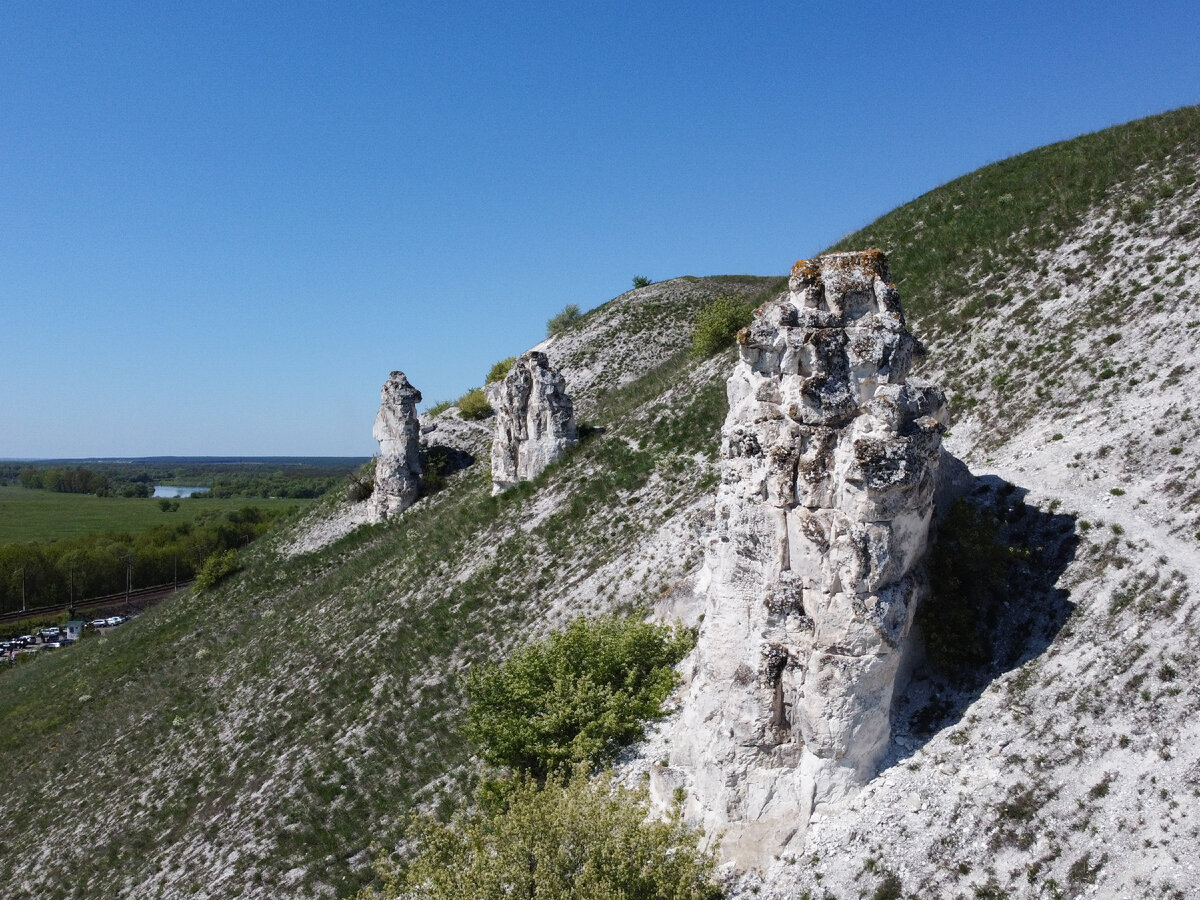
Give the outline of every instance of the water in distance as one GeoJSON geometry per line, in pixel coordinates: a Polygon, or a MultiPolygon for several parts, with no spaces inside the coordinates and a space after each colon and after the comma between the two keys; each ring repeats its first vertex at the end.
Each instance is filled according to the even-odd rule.
{"type": "Polygon", "coordinates": [[[209,492],[212,488],[199,486],[189,487],[185,486],[155,485],[152,497],[157,498],[185,498],[196,494],[209,492]]]}

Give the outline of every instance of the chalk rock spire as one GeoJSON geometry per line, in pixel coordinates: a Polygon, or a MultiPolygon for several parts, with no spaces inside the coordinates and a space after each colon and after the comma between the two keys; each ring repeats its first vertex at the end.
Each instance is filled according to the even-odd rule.
{"type": "Polygon", "coordinates": [[[795,264],[787,293],[759,309],[752,324],[739,334],[739,359],[727,385],[729,412],[723,428],[715,534],[708,547],[701,583],[707,582],[706,604],[691,676],[668,767],[657,776],[662,792],[684,785],[689,791],[688,811],[712,833],[725,832],[722,852],[745,865],[755,865],[803,833],[814,806],[844,798],[873,776],[890,740],[890,702],[916,605],[925,586],[918,564],[926,548],[947,407],[942,390],[905,383],[917,344],[905,328],[900,302],[881,251],[833,254],[795,264]]]}
{"type": "Polygon", "coordinates": [[[572,401],[565,389],[565,382],[561,374],[551,366],[545,353],[530,350],[517,359],[504,379],[485,386],[488,401],[495,411],[495,430],[492,451],[493,494],[497,494],[524,480],[531,480],[552,462],[562,457],[578,441],[572,401]]]}
{"type": "Polygon", "coordinates": [[[422,398],[421,392],[410,384],[402,371],[393,371],[382,387],[380,408],[374,423],[372,435],[380,443],[380,454],[376,462],[374,492],[368,500],[371,521],[380,522],[400,513],[417,499],[422,471],[419,446],[420,430],[416,407],[422,398]]]}

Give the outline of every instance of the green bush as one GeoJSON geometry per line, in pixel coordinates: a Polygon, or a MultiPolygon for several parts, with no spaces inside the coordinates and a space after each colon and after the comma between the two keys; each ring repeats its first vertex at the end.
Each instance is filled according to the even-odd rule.
{"type": "Polygon", "coordinates": [[[448,474],[451,470],[451,455],[452,451],[445,447],[433,446],[423,453],[423,470],[420,479],[420,496],[426,496],[436,493],[445,487],[448,474]]]}
{"type": "Polygon", "coordinates": [[[362,466],[355,472],[348,473],[347,499],[353,502],[360,502],[373,495],[375,474],[377,459],[372,459],[362,466]]]}
{"type": "Polygon", "coordinates": [[[702,307],[698,312],[692,338],[692,356],[697,359],[707,357],[731,344],[740,329],[750,324],[755,308],[737,296],[720,295],[702,307]]]}
{"type": "Polygon", "coordinates": [[[240,568],[236,549],[229,549],[222,552],[212,554],[205,561],[195,579],[195,585],[198,590],[204,590],[209,589],[235,572],[240,568]]]}
{"type": "Polygon", "coordinates": [[[633,287],[636,289],[648,286],[652,281],[646,276],[637,275],[632,278],[633,287]]]}
{"type": "Polygon", "coordinates": [[[477,388],[464,395],[457,402],[460,414],[464,419],[473,420],[482,420],[493,414],[493,410],[487,400],[484,392],[481,388],[477,388]]]}
{"type": "Polygon", "coordinates": [[[651,819],[646,790],[629,790],[614,784],[610,774],[591,780],[578,768],[575,777],[551,777],[542,788],[533,778],[515,779],[504,793],[504,803],[489,802],[485,796],[470,812],[461,813],[447,825],[425,816],[415,820],[413,830],[417,852],[406,871],[399,871],[384,859],[377,864],[383,887],[364,889],[357,900],[487,900],[505,897],[551,898],[555,900],[617,900],[719,900],[723,893],[713,880],[715,857],[698,849],[699,832],[687,827],[676,813],[665,821],[651,819]]]}
{"type": "Polygon", "coordinates": [[[472,704],[468,712],[466,734],[487,762],[542,777],[576,761],[597,765],[611,759],[620,748],[640,738],[644,721],[661,716],[661,704],[678,681],[673,666],[691,649],[694,639],[687,630],[647,624],[631,618],[607,616],[596,619],[577,619],[565,630],[518,650],[504,663],[473,670],[466,689],[472,704]]]}
{"type": "Polygon", "coordinates": [[[429,407],[422,415],[428,418],[436,417],[454,405],[454,401],[450,400],[442,400],[429,407]]]}
{"type": "Polygon", "coordinates": [[[563,332],[576,322],[582,318],[582,314],[577,304],[569,304],[559,313],[551,318],[547,324],[547,337],[553,337],[563,332]]]}
{"type": "Polygon", "coordinates": [[[494,364],[491,368],[484,383],[488,384],[500,381],[506,377],[516,360],[516,357],[509,357],[494,364]]]}

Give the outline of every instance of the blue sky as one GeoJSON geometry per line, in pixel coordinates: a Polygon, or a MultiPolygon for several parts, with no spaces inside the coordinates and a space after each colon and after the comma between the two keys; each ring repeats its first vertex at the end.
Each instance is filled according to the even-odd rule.
{"type": "Polygon", "coordinates": [[[403,369],[431,404],[479,384],[493,362],[539,342],[548,318],[570,302],[588,309],[625,291],[636,273],[658,280],[684,274],[777,273],[909,199],[983,164],[1050,142],[1200,101],[1200,3],[1155,3],[421,3],[7,4],[0,23],[0,458],[228,454],[369,455],[379,387],[392,369],[403,369]]]}

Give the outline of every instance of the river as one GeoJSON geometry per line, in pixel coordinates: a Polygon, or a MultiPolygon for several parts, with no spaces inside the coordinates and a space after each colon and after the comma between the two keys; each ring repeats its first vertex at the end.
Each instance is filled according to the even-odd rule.
{"type": "Polygon", "coordinates": [[[157,498],[182,498],[189,497],[195,494],[210,492],[211,488],[200,486],[185,486],[155,485],[152,497],[157,498]]]}

